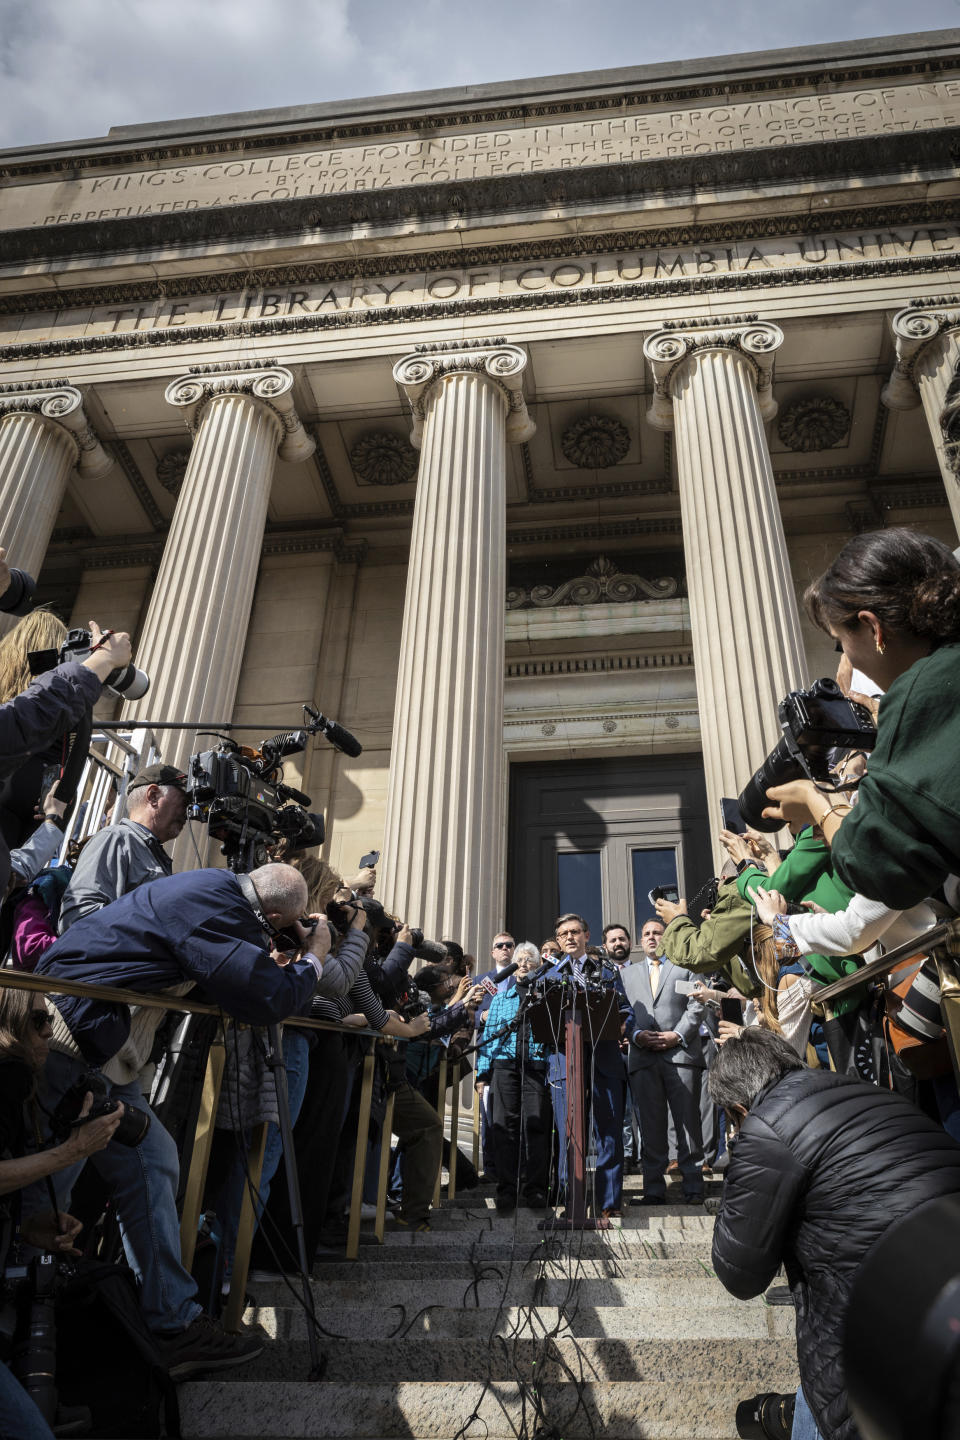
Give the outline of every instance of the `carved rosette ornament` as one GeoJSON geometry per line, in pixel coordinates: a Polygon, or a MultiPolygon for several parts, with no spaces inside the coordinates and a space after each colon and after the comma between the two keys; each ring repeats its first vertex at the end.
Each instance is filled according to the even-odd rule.
{"type": "Polygon", "coordinates": [[[530,439],[537,428],[528,413],[522,389],[523,374],[528,359],[522,349],[498,338],[491,340],[465,341],[418,346],[415,352],[397,362],[393,370],[393,379],[405,391],[411,407],[412,417],[411,442],[416,449],[421,447],[424,423],[432,395],[449,375],[476,373],[494,383],[503,395],[507,405],[506,437],[509,442],[520,443],[530,439]]]}
{"type": "Polygon", "coordinates": [[[684,329],[667,327],[649,336],[644,343],[643,352],[653,370],[654,392],[647,419],[654,428],[670,431],[674,426],[673,402],[676,384],[686,364],[700,352],[723,350],[732,351],[745,356],[753,369],[761,417],[766,423],[777,414],[777,405],[772,394],[773,357],[785,338],[782,331],[776,324],[747,317],[742,323],[684,322],[684,329]]]}
{"type": "Polygon", "coordinates": [[[167,452],[158,461],[156,467],[156,477],[159,483],[171,494],[175,497],[179,494],[191,452],[185,448],[167,452]]]}
{"type": "Polygon", "coordinates": [[[18,414],[35,414],[58,428],[68,439],[73,451],[73,464],[83,478],[96,479],[106,475],[114,464],[113,458],[104,448],[90,425],[83,407],[83,396],[79,390],[65,381],[11,384],[0,386],[0,418],[18,414]]]}
{"type": "Polygon", "coordinates": [[[419,461],[416,451],[405,437],[386,432],[371,432],[360,437],[350,451],[350,463],[357,477],[366,484],[391,486],[410,482],[416,478],[419,461]]]}
{"type": "Polygon", "coordinates": [[[807,453],[827,450],[838,444],[849,431],[850,413],[841,402],[831,397],[821,395],[805,397],[792,403],[778,416],[777,431],[780,439],[790,450],[807,453]]]}
{"type": "Polygon", "coordinates": [[[565,457],[579,468],[595,470],[608,468],[617,464],[626,457],[630,444],[630,436],[626,427],[618,418],[596,414],[592,414],[567,427],[561,436],[561,450],[565,457]]]}
{"type": "Polygon", "coordinates": [[[293,373],[272,361],[236,365],[224,364],[192,367],[188,374],[172,382],[164,392],[167,402],[186,410],[186,425],[195,435],[204,411],[210,402],[221,396],[245,395],[276,419],[280,458],[292,464],[305,460],[315,452],[315,441],[305,430],[295,408],[291,392],[294,384],[293,373]]]}
{"type": "Polygon", "coordinates": [[[585,574],[554,586],[543,584],[526,589],[519,587],[508,587],[506,605],[508,610],[531,608],[549,608],[567,605],[582,606],[605,603],[623,603],[676,597],[680,591],[679,581],[669,576],[650,580],[635,574],[621,572],[614,561],[602,555],[588,565],[585,574]]]}

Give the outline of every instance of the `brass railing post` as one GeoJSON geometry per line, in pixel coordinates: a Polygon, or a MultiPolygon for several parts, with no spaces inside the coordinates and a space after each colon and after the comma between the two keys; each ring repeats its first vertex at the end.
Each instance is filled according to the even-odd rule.
{"type": "Polygon", "coordinates": [[[364,1059],[357,1132],[357,1139],[346,1250],[346,1258],[352,1260],[358,1258],[364,1174],[366,1163],[375,1066],[375,1048],[371,1047],[364,1059]]]}
{"type": "MultiPolygon", "coordinates": [[[[229,1296],[223,1317],[224,1329],[232,1333],[238,1332],[241,1326],[252,1245],[256,1225],[257,1209],[267,1133],[267,1121],[262,1121],[253,1128],[252,1139],[246,1155],[247,1173],[244,1180],[244,1191],[236,1238],[229,1296]]],[[[242,1144],[242,1136],[235,1136],[235,1143],[242,1144]]]]}
{"type": "Polygon", "coordinates": [[[450,1149],[450,1161],[448,1169],[448,1199],[452,1201],[456,1195],[456,1180],[458,1156],[459,1094],[462,1075],[462,1063],[458,1058],[453,1065],[453,1080],[451,1088],[451,1111],[450,1128],[451,1132],[450,1149]]]}
{"type": "MultiPolygon", "coordinates": [[[[447,1052],[445,1046],[441,1053],[441,1057],[438,1068],[438,1090],[437,1111],[440,1119],[441,1139],[443,1134],[446,1100],[446,1084],[448,1063],[447,1052]]],[[[442,1154],[437,1173],[432,1204],[434,1208],[439,1207],[441,1198],[442,1154]]]]}
{"type": "Polygon", "coordinates": [[[226,1055],[223,1028],[222,1024],[210,1044],[193,1147],[185,1190],[181,1222],[181,1257],[184,1268],[189,1272],[192,1268],[208,1167],[214,1136],[214,1128],[226,1055]]]}
{"type": "Polygon", "coordinates": [[[472,1126],[472,1156],[474,1168],[479,1175],[480,1170],[481,1150],[481,1125],[480,1112],[482,1099],[474,1084],[473,1095],[472,1126]]]}
{"type": "Polygon", "coordinates": [[[388,1096],[382,1131],[378,1181],[375,1229],[374,1233],[378,1242],[383,1243],[385,1228],[386,1202],[391,1164],[391,1150],[392,1126],[395,1098],[393,1092],[388,1096]]]}

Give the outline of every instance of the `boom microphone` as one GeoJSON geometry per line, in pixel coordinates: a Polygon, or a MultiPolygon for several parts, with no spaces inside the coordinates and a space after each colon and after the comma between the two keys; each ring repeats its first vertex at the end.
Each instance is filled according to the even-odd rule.
{"type": "Polygon", "coordinates": [[[312,706],[304,705],[304,711],[311,716],[311,733],[320,731],[333,746],[352,759],[362,754],[362,745],[354,736],[337,722],[327,718],[312,706]]]}

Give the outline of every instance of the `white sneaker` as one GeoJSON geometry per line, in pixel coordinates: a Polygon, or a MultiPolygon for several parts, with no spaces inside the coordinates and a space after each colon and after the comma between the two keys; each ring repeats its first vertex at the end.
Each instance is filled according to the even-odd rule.
{"type": "Polygon", "coordinates": [[[376,1219],[377,1215],[377,1206],[366,1203],[361,1204],[361,1220],[367,1221],[376,1219]]]}

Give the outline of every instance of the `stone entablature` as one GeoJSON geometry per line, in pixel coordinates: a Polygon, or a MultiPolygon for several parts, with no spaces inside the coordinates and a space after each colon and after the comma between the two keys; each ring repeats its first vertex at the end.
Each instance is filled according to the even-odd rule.
{"type": "Polygon", "coordinates": [[[418,136],[402,132],[388,141],[334,146],[265,155],[208,155],[194,163],[128,169],[120,172],[6,187],[0,228],[9,229],[64,225],[313,197],[645,161],[740,152],[815,142],[828,143],[960,125],[960,79],[849,87],[832,91],[671,108],[635,107],[612,116],[418,136]]]}

